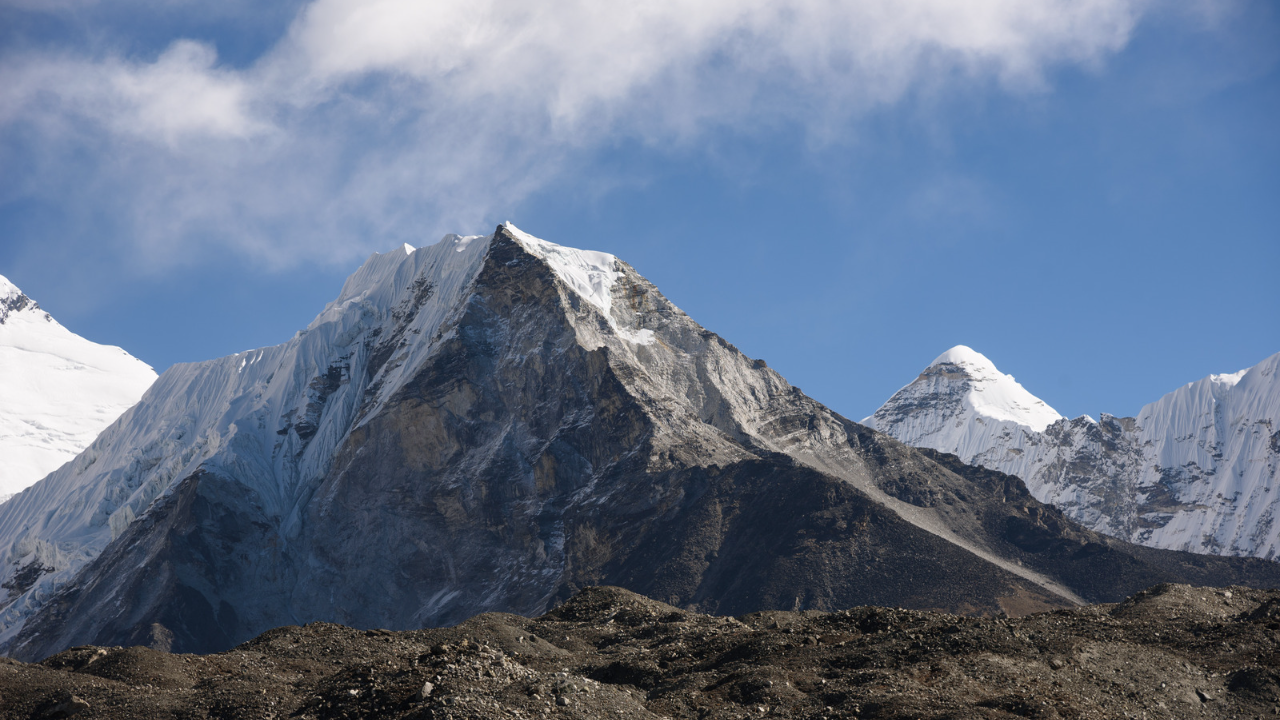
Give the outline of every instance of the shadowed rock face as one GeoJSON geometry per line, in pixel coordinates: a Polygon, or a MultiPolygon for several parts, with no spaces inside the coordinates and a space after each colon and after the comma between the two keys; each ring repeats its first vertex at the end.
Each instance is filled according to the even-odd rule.
{"type": "MultiPolygon", "coordinates": [[[[22,628],[6,649],[17,658],[39,658],[74,645],[147,645],[176,652],[217,652],[275,626],[322,620],[360,627],[415,628],[453,624],[487,610],[539,615],[587,585],[618,585],[679,607],[724,615],[764,610],[831,610],[873,604],[974,614],[1023,613],[1093,601],[1114,601],[1158,581],[1280,585],[1280,565],[1138,549],[1082,529],[1030,496],[1020,481],[937,453],[915,450],[834,414],[684,315],[621,262],[611,320],[566,287],[549,265],[501,227],[464,301],[436,336],[436,348],[389,400],[375,402],[377,367],[419,340],[411,332],[373,339],[368,372],[321,369],[305,414],[308,428],[325,426],[328,399],[345,383],[367,383],[366,400],[317,483],[300,485],[287,507],[237,478],[235,462],[224,461],[189,476],[128,528],[22,628]],[[653,332],[649,345],[621,338],[612,325],[653,332]]],[[[432,295],[425,287],[411,293],[423,303],[432,295]]]]}

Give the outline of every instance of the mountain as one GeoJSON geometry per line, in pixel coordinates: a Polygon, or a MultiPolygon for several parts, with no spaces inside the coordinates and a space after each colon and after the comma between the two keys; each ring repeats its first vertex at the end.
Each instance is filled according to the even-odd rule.
{"type": "Polygon", "coordinates": [[[67,330],[7,279],[0,275],[0,500],[10,497],[77,456],[108,425],[134,404],[157,377],[153,370],[118,347],[98,345],[67,330]]]}
{"type": "Polygon", "coordinates": [[[137,404],[72,462],[0,507],[0,648],[18,658],[37,658],[77,644],[144,645],[175,651],[222,650],[275,626],[325,620],[360,627],[411,628],[451,624],[488,610],[535,616],[589,585],[614,584],[674,605],[721,614],[773,609],[834,609],[869,603],[992,615],[1115,600],[1159,581],[1280,585],[1280,564],[1141,549],[1079,528],[1029,495],[1021,481],[937,453],[913,449],[835,414],[685,315],[631,267],[610,255],[556,246],[504,224],[491,236],[450,236],[434,245],[373,255],[308,327],[282,345],[167,370],[137,404]]]}
{"type": "Polygon", "coordinates": [[[946,351],[863,423],[911,445],[953,453],[965,461],[1021,477],[1038,500],[1058,506],[1071,518],[1096,531],[1146,546],[1209,554],[1251,556],[1274,559],[1280,551],[1280,486],[1277,475],[1280,457],[1280,353],[1233,374],[1213,375],[1179,388],[1143,408],[1136,418],[1063,418],[976,352],[962,346],[946,351]]]}

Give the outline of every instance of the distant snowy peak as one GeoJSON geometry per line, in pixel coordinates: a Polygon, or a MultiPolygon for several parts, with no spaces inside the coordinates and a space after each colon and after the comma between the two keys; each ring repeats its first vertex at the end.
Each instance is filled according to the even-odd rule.
{"type": "Polygon", "coordinates": [[[1143,408],[1136,418],[1117,418],[1103,413],[1099,424],[1086,416],[1066,421],[972,349],[960,346],[940,355],[915,381],[898,392],[865,423],[910,445],[950,452],[967,462],[1019,476],[1039,500],[1059,506],[1067,514],[1092,529],[1148,546],[1205,553],[1275,558],[1280,555],[1280,485],[1276,482],[1280,459],[1280,353],[1251,368],[1232,373],[1211,375],[1179,388],[1143,408]]]}
{"type": "Polygon", "coordinates": [[[0,498],[7,497],[29,486],[78,454],[108,425],[139,399],[156,376],[151,368],[119,348],[95,344],[67,330],[8,279],[0,275],[0,459],[0,498]]]}
{"type": "Polygon", "coordinates": [[[900,390],[871,417],[864,419],[863,423],[910,444],[955,452],[959,449],[975,451],[990,445],[993,436],[1014,436],[1020,428],[1038,433],[1063,418],[1048,405],[1025,390],[1012,376],[1000,372],[989,359],[971,348],[961,345],[952,348],[940,355],[911,383],[900,390]]]}
{"type": "Polygon", "coordinates": [[[952,348],[938,357],[930,364],[930,368],[946,375],[961,373],[967,378],[967,391],[964,397],[966,405],[978,416],[1025,425],[1041,433],[1048,425],[1064,418],[1047,404],[1024,389],[1012,375],[1001,373],[987,357],[966,346],[960,345],[952,348]]]}

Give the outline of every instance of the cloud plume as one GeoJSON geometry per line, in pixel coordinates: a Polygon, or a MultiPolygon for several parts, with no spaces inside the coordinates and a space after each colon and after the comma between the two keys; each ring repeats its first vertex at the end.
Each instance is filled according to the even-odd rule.
{"type": "Polygon", "coordinates": [[[747,132],[770,123],[788,123],[818,133],[913,95],[971,83],[1021,93],[1044,88],[1048,72],[1061,65],[1097,66],[1124,47],[1146,7],[1144,0],[712,0],[696,3],[662,0],[625,4],[569,0],[554,3],[513,0],[315,0],[302,8],[285,33],[251,63],[235,68],[220,63],[212,43],[177,37],[153,56],[106,51],[90,55],[57,45],[29,46],[0,56],[1,157],[22,176],[0,184],[5,200],[83,191],[123,227],[129,250],[160,266],[206,250],[229,249],[274,265],[287,265],[300,256],[340,262],[395,240],[426,241],[445,229],[475,229],[603,144],[624,138],[689,147],[708,132],[747,132]]]}

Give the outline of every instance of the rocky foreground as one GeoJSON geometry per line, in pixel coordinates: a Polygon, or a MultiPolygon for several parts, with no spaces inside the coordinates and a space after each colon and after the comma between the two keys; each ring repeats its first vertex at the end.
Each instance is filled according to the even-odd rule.
{"type": "Polygon", "coordinates": [[[178,656],[146,648],[75,647],[35,664],[0,660],[0,716],[7,718],[601,718],[1112,718],[1255,717],[1280,714],[1280,591],[1161,585],[1120,603],[1052,611],[1019,618],[981,618],[873,607],[837,612],[761,612],[734,618],[694,614],[615,588],[588,588],[554,611],[535,619],[503,614],[483,614],[452,628],[404,632],[364,631],[326,623],[278,628],[223,654],[178,656]]]}

